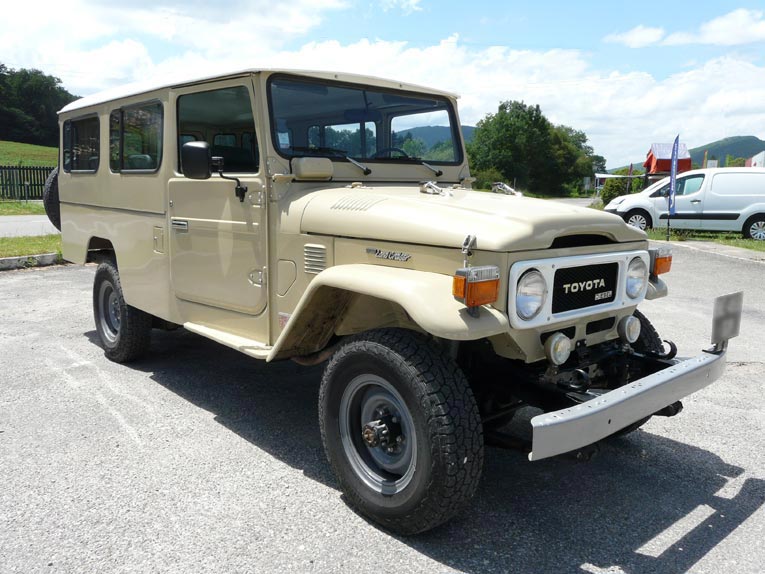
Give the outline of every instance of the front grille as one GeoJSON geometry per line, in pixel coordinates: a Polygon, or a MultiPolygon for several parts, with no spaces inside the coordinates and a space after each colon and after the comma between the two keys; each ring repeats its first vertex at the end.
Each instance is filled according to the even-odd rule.
{"type": "Polygon", "coordinates": [[[618,262],[559,269],[555,272],[553,289],[552,312],[557,313],[578,309],[611,302],[615,300],[618,275],[618,262]]]}

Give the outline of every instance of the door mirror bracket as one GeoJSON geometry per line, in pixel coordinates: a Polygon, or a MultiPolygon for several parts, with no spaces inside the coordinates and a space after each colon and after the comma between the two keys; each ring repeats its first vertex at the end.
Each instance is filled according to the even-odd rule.
{"type": "Polygon", "coordinates": [[[219,156],[213,156],[211,159],[211,166],[217,169],[218,175],[223,179],[224,179],[236,182],[235,193],[240,202],[244,202],[244,199],[248,190],[247,186],[243,186],[238,178],[231,176],[223,175],[224,158],[219,156]]]}

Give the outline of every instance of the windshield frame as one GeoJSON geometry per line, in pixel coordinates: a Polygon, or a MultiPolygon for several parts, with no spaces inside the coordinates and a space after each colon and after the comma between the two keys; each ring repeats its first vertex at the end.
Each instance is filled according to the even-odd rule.
{"type": "MultiPolygon", "coordinates": [[[[373,164],[388,164],[419,165],[423,162],[430,164],[442,166],[459,166],[463,164],[465,159],[464,143],[454,103],[449,97],[425,91],[416,91],[396,89],[357,82],[348,82],[295,74],[277,73],[268,77],[266,84],[266,92],[268,112],[268,129],[272,146],[278,156],[287,160],[302,157],[323,157],[332,161],[347,162],[345,155],[328,153],[283,153],[278,140],[277,125],[274,116],[274,107],[272,85],[274,81],[283,80],[295,81],[320,85],[387,93],[405,97],[423,98],[442,102],[445,106],[449,118],[451,135],[456,157],[453,161],[444,161],[415,157],[384,157],[378,158],[347,155],[357,161],[373,164]]],[[[400,114],[389,119],[388,125],[397,117],[401,117],[408,114],[400,114]]],[[[391,125],[381,127],[385,132],[390,133],[391,125]]]]}

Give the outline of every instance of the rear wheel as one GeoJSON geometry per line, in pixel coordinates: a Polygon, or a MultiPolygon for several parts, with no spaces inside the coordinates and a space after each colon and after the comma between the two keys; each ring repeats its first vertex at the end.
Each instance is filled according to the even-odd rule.
{"type": "Polygon", "coordinates": [[[118,363],[128,362],[136,359],[145,354],[149,347],[152,324],[152,316],[127,304],[124,299],[117,267],[112,260],[99,264],[95,276],[93,295],[94,314],[97,332],[107,358],[118,363]]]}
{"type": "Polygon", "coordinates": [[[632,226],[636,227],[642,230],[650,229],[652,226],[652,221],[650,215],[645,211],[641,209],[633,209],[626,213],[623,218],[625,222],[632,226]]]}
{"type": "Polygon", "coordinates": [[[758,214],[749,218],[744,225],[742,231],[743,238],[754,239],[760,241],[765,241],[765,214],[758,214]]]}
{"type": "Polygon", "coordinates": [[[422,336],[405,330],[385,329],[363,334],[344,343],[329,362],[321,383],[319,415],[323,444],[331,466],[350,504],[372,520],[393,531],[403,534],[413,534],[430,529],[446,521],[462,508],[474,494],[480,478],[483,460],[483,438],[478,408],[466,378],[449,356],[422,336]]]}

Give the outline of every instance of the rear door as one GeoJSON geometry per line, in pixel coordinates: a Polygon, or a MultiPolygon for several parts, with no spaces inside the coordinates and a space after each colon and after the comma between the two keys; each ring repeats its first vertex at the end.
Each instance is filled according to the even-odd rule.
{"type": "Polygon", "coordinates": [[[762,202],[765,197],[765,174],[749,172],[718,173],[710,176],[711,180],[704,204],[703,221],[705,229],[721,231],[727,230],[740,231],[744,222],[741,214],[753,203],[762,202]]]}
{"type": "MultiPolygon", "coordinates": [[[[266,309],[268,299],[266,286],[267,242],[266,207],[263,200],[264,180],[261,172],[255,128],[253,87],[249,78],[240,78],[177,90],[177,111],[178,149],[186,142],[203,140],[209,143],[213,156],[224,157],[224,174],[239,177],[249,192],[242,203],[235,194],[235,183],[221,178],[216,174],[207,180],[192,180],[184,177],[179,152],[178,175],[169,181],[170,219],[171,279],[176,298],[237,313],[244,317],[262,314],[266,309]]],[[[268,341],[268,333],[249,333],[253,338],[268,341]]]]}

